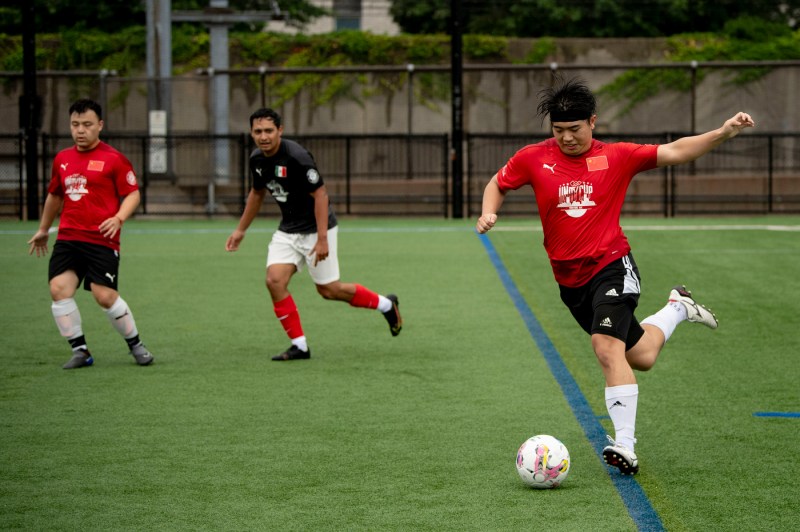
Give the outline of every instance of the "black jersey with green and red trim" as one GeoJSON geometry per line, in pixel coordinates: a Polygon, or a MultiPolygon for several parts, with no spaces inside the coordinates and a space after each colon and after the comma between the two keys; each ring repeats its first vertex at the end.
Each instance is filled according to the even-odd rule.
{"type": "MultiPolygon", "coordinates": [[[[280,146],[274,155],[267,157],[258,147],[251,153],[249,165],[254,190],[268,189],[281,211],[282,217],[278,230],[288,233],[310,234],[317,232],[317,227],[314,209],[315,202],[312,194],[324,184],[311,153],[298,143],[288,139],[281,139],[280,146]]],[[[328,228],[333,228],[338,224],[331,205],[328,204],[328,228]]]]}

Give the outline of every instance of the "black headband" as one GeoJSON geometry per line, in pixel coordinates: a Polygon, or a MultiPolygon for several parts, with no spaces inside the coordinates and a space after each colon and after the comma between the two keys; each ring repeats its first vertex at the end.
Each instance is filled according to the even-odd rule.
{"type": "Polygon", "coordinates": [[[588,120],[592,116],[591,112],[577,109],[570,109],[566,110],[551,110],[549,114],[551,122],[571,122],[584,120],[588,120]]]}

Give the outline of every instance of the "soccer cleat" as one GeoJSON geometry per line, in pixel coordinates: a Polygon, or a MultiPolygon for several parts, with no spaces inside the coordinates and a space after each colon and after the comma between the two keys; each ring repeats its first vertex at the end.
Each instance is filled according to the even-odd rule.
{"type": "Polygon", "coordinates": [[[697,303],[692,297],[691,292],[682,285],[677,285],[670,291],[669,302],[679,302],[683,304],[687,311],[687,321],[701,323],[712,329],[718,328],[718,321],[715,315],[708,309],[704,306],[697,303]]]}
{"type": "Polygon", "coordinates": [[[637,455],[630,449],[623,445],[617,443],[609,436],[607,436],[610,444],[603,449],[603,458],[606,464],[613,467],[617,467],[622,475],[635,475],[639,470],[637,455]]]}
{"type": "Polygon", "coordinates": [[[388,311],[383,313],[384,316],[389,324],[390,329],[392,336],[397,336],[401,331],[403,323],[402,317],[399,311],[399,300],[397,296],[393,294],[389,294],[386,296],[392,303],[392,308],[388,311]]]}
{"type": "Polygon", "coordinates": [[[273,357],[272,358],[273,361],[281,361],[298,360],[309,359],[311,355],[310,353],[310,349],[307,351],[303,351],[293,344],[284,352],[280,354],[273,357]]]}
{"type": "Polygon", "coordinates": [[[146,348],[143,343],[133,347],[130,353],[133,357],[138,365],[142,366],[146,366],[152,363],[154,359],[152,355],[146,348]]]}
{"type": "Polygon", "coordinates": [[[79,349],[73,353],[73,355],[69,361],[61,367],[64,369],[74,369],[78,368],[91,366],[93,363],[93,359],[91,355],[88,350],[83,349],[79,349]]]}

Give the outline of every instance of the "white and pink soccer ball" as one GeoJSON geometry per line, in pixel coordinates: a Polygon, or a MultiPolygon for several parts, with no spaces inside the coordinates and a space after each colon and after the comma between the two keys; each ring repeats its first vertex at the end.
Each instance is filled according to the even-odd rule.
{"type": "Polygon", "coordinates": [[[533,488],[541,489],[558,487],[567,477],[571,463],[568,450],[561,441],[550,435],[536,435],[525,441],[520,447],[517,453],[516,466],[520,477],[525,484],[533,488]]]}

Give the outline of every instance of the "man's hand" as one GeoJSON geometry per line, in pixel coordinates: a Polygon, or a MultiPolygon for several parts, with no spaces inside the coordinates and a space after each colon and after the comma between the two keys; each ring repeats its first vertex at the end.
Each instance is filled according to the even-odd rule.
{"type": "Polygon", "coordinates": [[[102,235],[107,238],[111,239],[119,232],[121,228],[123,223],[121,219],[117,216],[113,216],[103,221],[99,226],[99,229],[102,235]]]}
{"type": "Polygon", "coordinates": [[[322,239],[318,238],[316,243],[312,252],[312,256],[314,256],[314,267],[320,262],[328,258],[329,254],[329,249],[328,242],[327,238],[322,239]]]}
{"type": "Polygon", "coordinates": [[[48,251],[47,245],[49,237],[49,232],[46,230],[39,229],[27,243],[29,244],[29,255],[32,255],[35,250],[36,252],[36,256],[46,256],[48,251]]]}
{"type": "Polygon", "coordinates": [[[723,125],[723,132],[726,134],[727,138],[732,138],[739,134],[743,129],[755,126],[753,119],[748,113],[740,112],[726,121],[723,125]]]}
{"type": "Polygon", "coordinates": [[[239,246],[245,235],[243,231],[237,229],[227,238],[225,249],[229,252],[233,252],[238,250],[239,246]]]}
{"type": "Polygon", "coordinates": [[[476,229],[478,233],[483,234],[487,232],[492,229],[495,224],[497,220],[497,215],[493,213],[483,214],[478,220],[476,225],[476,229]]]}

